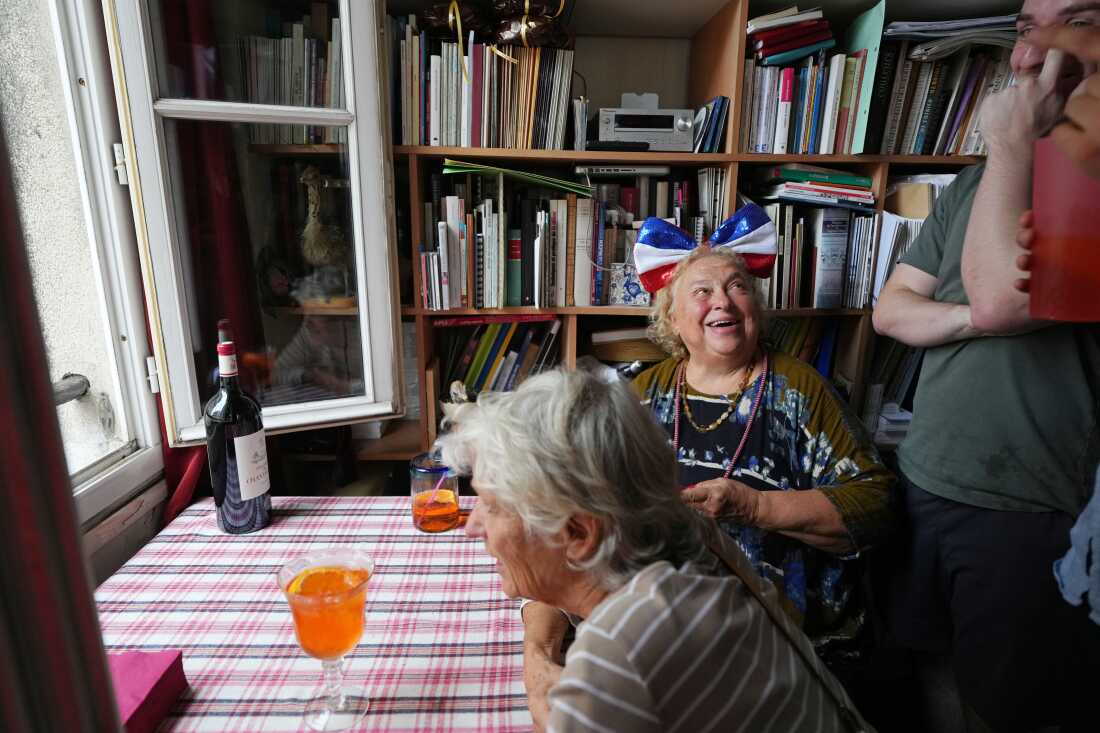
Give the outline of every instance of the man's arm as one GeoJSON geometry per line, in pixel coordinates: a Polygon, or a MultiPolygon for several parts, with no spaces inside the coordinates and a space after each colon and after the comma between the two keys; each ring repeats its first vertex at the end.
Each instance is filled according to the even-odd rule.
{"type": "Polygon", "coordinates": [[[988,150],[986,168],[975,196],[964,243],[961,272],[970,305],[972,323],[983,331],[1002,334],[1030,330],[1040,325],[1029,316],[1029,298],[1013,286],[1021,274],[1016,265],[1017,258],[1025,252],[1016,242],[1017,224],[1023,212],[1029,208],[1034,144],[1057,118],[1063,103],[1057,91],[1058,76],[1062,67],[1063,53],[1052,49],[1048,54],[1038,77],[1020,79],[1019,84],[989,97],[982,109],[982,131],[988,150]]]}
{"type": "Polygon", "coordinates": [[[877,333],[888,336],[908,345],[918,347],[931,347],[982,335],[971,322],[971,309],[968,305],[939,302],[932,299],[938,282],[937,278],[913,266],[901,263],[895,269],[883,288],[873,313],[873,324],[877,333]]]}
{"type": "Polygon", "coordinates": [[[521,610],[521,616],[524,622],[524,681],[535,731],[544,731],[549,715],[548,692],[559,679],[563,668],[562,646],[565,635],[570,625],[568,618],[558,609],[543,603],[531,602],[524,605],[521,610]]]}

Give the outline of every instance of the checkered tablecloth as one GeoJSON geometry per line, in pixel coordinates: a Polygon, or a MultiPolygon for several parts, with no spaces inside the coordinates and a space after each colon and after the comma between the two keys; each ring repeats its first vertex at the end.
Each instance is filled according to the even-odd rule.
{"type": "Polygon", "coordinates": [[[288,605],[275,583],[275,573],[285,561],[316,549],[340,545],[361,548],[373,557],[376,567],[369,586],[364,637],[348,658],[348,682],[364,685],[371,706],[358,731],[506,732],[531,729],[522,680],[522,628],[517,602],[503,595],[493,559],[459,531],[425,535],[412,527],[408,498],[275,498],[271,526],[257,533],[235,537],[218,531],[211,499],[190,506],[97,590],[96,598],[107,651],[181,649],[189,688],[161,729],[173,731],[292,731],[304,729],[301,714],[304,701],[316,694],[321,675],[321,662],[305,656],[296,643],[288,605]]]}

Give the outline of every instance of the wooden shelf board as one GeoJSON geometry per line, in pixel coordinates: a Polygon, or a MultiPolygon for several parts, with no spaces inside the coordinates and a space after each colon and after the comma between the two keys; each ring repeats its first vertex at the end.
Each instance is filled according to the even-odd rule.
{"type": "Polygon", "coordinates": [[[771,164],[804,163],[811,164],[874,164],[882,163],[897,164],[945,165],[969,165],[982,162],[985,158],[978,156],[935,156],[913,155],[804,155],[743,153],[736,156],[736,161],[744,163],[771,164]]]}
{"type": "Polygon", "coordinates": [[[725,154],[699,154],[683,152],[640,152],[549,150],[424,146],[394,146],[394,154],[398,156],[415,155],[425,157],[437,157],[504,160],[551,163],[611,163],[620,162],[632,164],[680,164],[684,165],[707,164],[719,164],[732,162],[733,156],[725,154]]]}
{"type": "Polygon", "coordinates": [[[357,307],[334,307],[312,306],[277,306],[270,309],[277,313],[303,315],[354,316],[359,316],[359,311],[357,307]]]}
{"type": "Polygon", "coordinates": [[[346,145],[339,144],[252,144],[248,147],[253,153],[273,155],[330,155],[346,153],[346,145]]]}
{"type": "Polygon", "coordinates": [[[391,423],[386,433],[380,439],[362,440],[355,441],[357,459],[363,461],[398,460],[409,460],[423,451],[423,428],[420,420],[398,420],[391,423]]]}
{"type": "MultiPolygon", "coordinates": [[[[600,151],[545,150],[424,146],[394,146],[394,155],[402,156],[469,158],[556,163],[611,163],[646,164],[713,165],[737,162],[764,164],[804,163],[817,164],[873,164],[882,163],[963,166],[982,162],[984,158],[980,156],[870,155],[781,155],[750,153],[726,154],[722,153],[704,154],[672,152],[622,152],[600,151]]],[[[332,146],[265,146],[270,147],[336,147],[332,146]]]]}
{"type": "MultiPolygon", "coordinates": [[[[528,306],[493,309],[474,309],[468,308],[444,310],[429,310],[421,308],[402,307],[402,316],[411,316],[420,315],[434,317],[472,316],[487,315],[520,315],[541,314],[595,316],[623,316],[646,317],[650,312],[650,307],[628,306],[602,306],[551,308],[537,308],[528,306]]],[[[770,309],[766,311],[769,316],[778,317],[813,316],[861,316],[871,313],[866,309],[830,309],[797,308],[793,309],[770,309]]]]}

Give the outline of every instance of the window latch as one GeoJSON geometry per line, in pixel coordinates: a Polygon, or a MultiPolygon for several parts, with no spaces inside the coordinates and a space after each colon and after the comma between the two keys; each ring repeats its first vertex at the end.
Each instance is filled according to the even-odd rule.
{"type": "Polygon", "coordinates": [[[113,155],[115,163],[113,167],[117,178],[120,185],[127,186],[129,185],[124,146],[120,143],[114,143],[112,146],[113,155]]]}
{"type": "Polygon", "coordinates": [[[147,375],[146,379],[152,394],[159,394],[160,390],[159,379],[155,357],[147,355],[146,360],[147,375]]]}

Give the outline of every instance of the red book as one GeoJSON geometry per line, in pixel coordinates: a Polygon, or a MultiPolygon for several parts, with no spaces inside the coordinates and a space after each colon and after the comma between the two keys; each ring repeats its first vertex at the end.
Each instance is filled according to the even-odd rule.
{"type": "Polygon", "coordinates": [[[786,51],[791,50],[832,38],[831,30],[824,28],[802,36],[797,36],[763,44],[757,44],[756,56],[761,58],[786,51]]]}
{"type": "Polygon", "coordinates": [[[828,28],[828,21],[824,19],[816,19],[801,22],[763,31],[762,31],[751,36],[753,41],[766,43],[808,33],[811,30],[816,30],[822,28],[828,28]]]}
{"type": "Polygon", "coordinates": [[[625,186],[620,189],[620,204],[623,209],[634,214],[636,218],[638,214],[637,204],[638,194],[638,188],[631,186],[625,186]]]}

